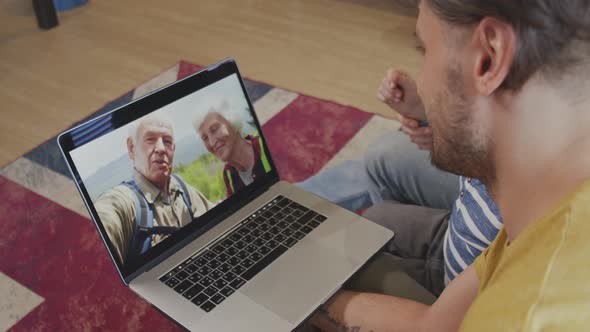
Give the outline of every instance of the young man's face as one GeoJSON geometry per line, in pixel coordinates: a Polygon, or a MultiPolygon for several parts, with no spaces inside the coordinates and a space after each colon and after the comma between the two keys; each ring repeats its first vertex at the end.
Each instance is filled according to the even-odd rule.
{"type": "Polygon", "coordinates": [[[418,47],[424,54],[422,67],[417,79],[418,92],[424,104],[428,120],[433,131],[433,149],[431,155],[432,163],[439,168],[459,175],[478,177],[485,168],[490,166],[487,135],[485,131],[479,130],[480,126],[474,100],[474,93],[465,74],[470,71],[464,69],[469,61],[469,53],[466,46],[471,35],[466,28],[451,26],[443,21],[432,12],[426,1],[421,1],[420,11],[416,27],[416,32],[418,40],[418,47]]]}
{"type": "Polygon", "coordinates": [[[137,141],[133,149],[133,158],[135,168],[147,178],[151,182],[157,185],[166,183],[171,175],[173,164],[173,159],[175,148],[174,138],[171,128],[152,121],[150,122],[142,122],[137,130],[137,141]]]}

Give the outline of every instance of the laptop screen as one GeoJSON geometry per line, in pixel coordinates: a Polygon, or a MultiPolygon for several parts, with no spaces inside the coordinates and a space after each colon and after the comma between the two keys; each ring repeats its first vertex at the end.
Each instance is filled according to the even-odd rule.
{"type": "MultiPolygon", "coordinates": [[[[268,180],[268,175],[276,173],[256,119],[240,78],[237,72],[213,77],[202,87],[150,111],[131,121],[116,121],[118,112],[132,112],[133,107],[99,118],[70,132],[71,149],[68,158],[84,195],[113,257],[125,277],[162,251],[159,246],[170,247],[188,234],[212,227],[217,212],[229,210],[224,204],[248,189],[268,180]],[[185,233],[181,238],[177,233],[185,233]]],[[[164,94],[175,85],[155,93],[164,94]]]]}

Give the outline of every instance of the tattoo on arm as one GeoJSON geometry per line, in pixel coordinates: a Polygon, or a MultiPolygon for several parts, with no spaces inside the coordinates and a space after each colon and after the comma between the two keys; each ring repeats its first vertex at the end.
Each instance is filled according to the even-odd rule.
{"type": "Polygon", "coordinates": [[[359,326],[349,326],[341,322],[337,319],[331,316],[330,315],[328,311],[323,306],[318,309],[318,314],[322,317],[328,322],[330,323],[335,330],[343,332],[361,332],[361,327],[359,326]]]}

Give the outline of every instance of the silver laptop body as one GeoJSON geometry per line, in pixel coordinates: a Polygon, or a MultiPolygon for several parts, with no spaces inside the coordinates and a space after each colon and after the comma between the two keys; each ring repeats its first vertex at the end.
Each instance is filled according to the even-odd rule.
{"type": "MultiPolygon", "coordinates": [[[[172,105],[188,96],[206,96],[209,87],[225,79],[237,81],[242,89],[226,92],[233,95],[242,94],[254,121],[249,124],[264,139],[234,59],[228,59],[63,133],[58,138],[58,142],[82,196],[122,279],[134,292],[185,328],[195,331],[290,331],[296,328],[336,291],[380,249],[393,237],[391,231],[286,182],[279,180],[269,152],[264,144],[271,168],[263,179],[258,179],[244,189],[219,202],[217,206],[142,254],[136,262],[123,264],[114,252],[113,246],[94,204],[98,196],[89,186],[91,176],[85,175],[83,168],[99,173],[92,164],[86,167],[81,150],[92,148],[92,142],[97,142],[145,115],[172,105]],[[270,215],[266,210],[287,204],[287,200],[297,203],[286,206],[304,207],[304,216],[320,216],[308,222],[305,235],[292,242],[272,242],[275,247],[270,253],[276,253],[278,247],[282,248],[280,254],[271,260],[260,254],[258,262],[248,256],[249,267],[244,269],[250,278],[234,289],[229,282],[217,288],[219,293],[204,295],[205,288],[212,288],[201,280],[187,278],[184,269],[190,265],[192,274],[198,274],[196,259],[204,259],[204,253],[211,252],[240,230],[261,214],[270,215]],[[198,295],[211,305],[204,310],[202,302],[193,302],[198,295]],[[173,277],[181,270],[184,277],[173,277]],[[185,282],[179,291],[177,282],[185,282]],[[253,274],[254,267],[261,270],[253,274]],[[191,288],[195,294],[187,295],[191,288]],[[197,287],[204,290],[198,294],[197,287]]],[[[219,277],[221,268],[213,269],[219,277]]],[[[179,122],[192,122],[190,117],[179,122]]],[[[238,265],[247,262],[245,257],[238,265]]],[[[265,220],[275,220],[276,215],[265,220]]],[[[199,142],[196,134],[193,142],[199,142]]]]}

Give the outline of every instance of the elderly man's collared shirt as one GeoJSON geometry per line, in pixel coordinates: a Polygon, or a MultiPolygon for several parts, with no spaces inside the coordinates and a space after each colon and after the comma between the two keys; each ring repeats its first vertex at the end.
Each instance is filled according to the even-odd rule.
{"type": "MultiPolygon", "coordinates": [[[[187,184],[188,194],[193,210],[189,212],[182,195],[183,189],[174,177],[170,177],[168,196],[163,193],[140,173],[135,170],[132,178],[144,194],[147,201],[154,205],[154,213],[153,222],[154,226],[182,227],[190,223],[193,217],[198,217],[213,207],[213,204],[194,188],[187,184]]],[[[136,217],[135,194],[125,185],[119,185],[102,194],[94,204],[102,223],[115,248],[116,254],[123,263],[129,244],[132,240],[134,228],[136,224],[136,217]]],[[[152,247],[164,239],[166,235],[154,235],[152,239],[152,247]]]]}

